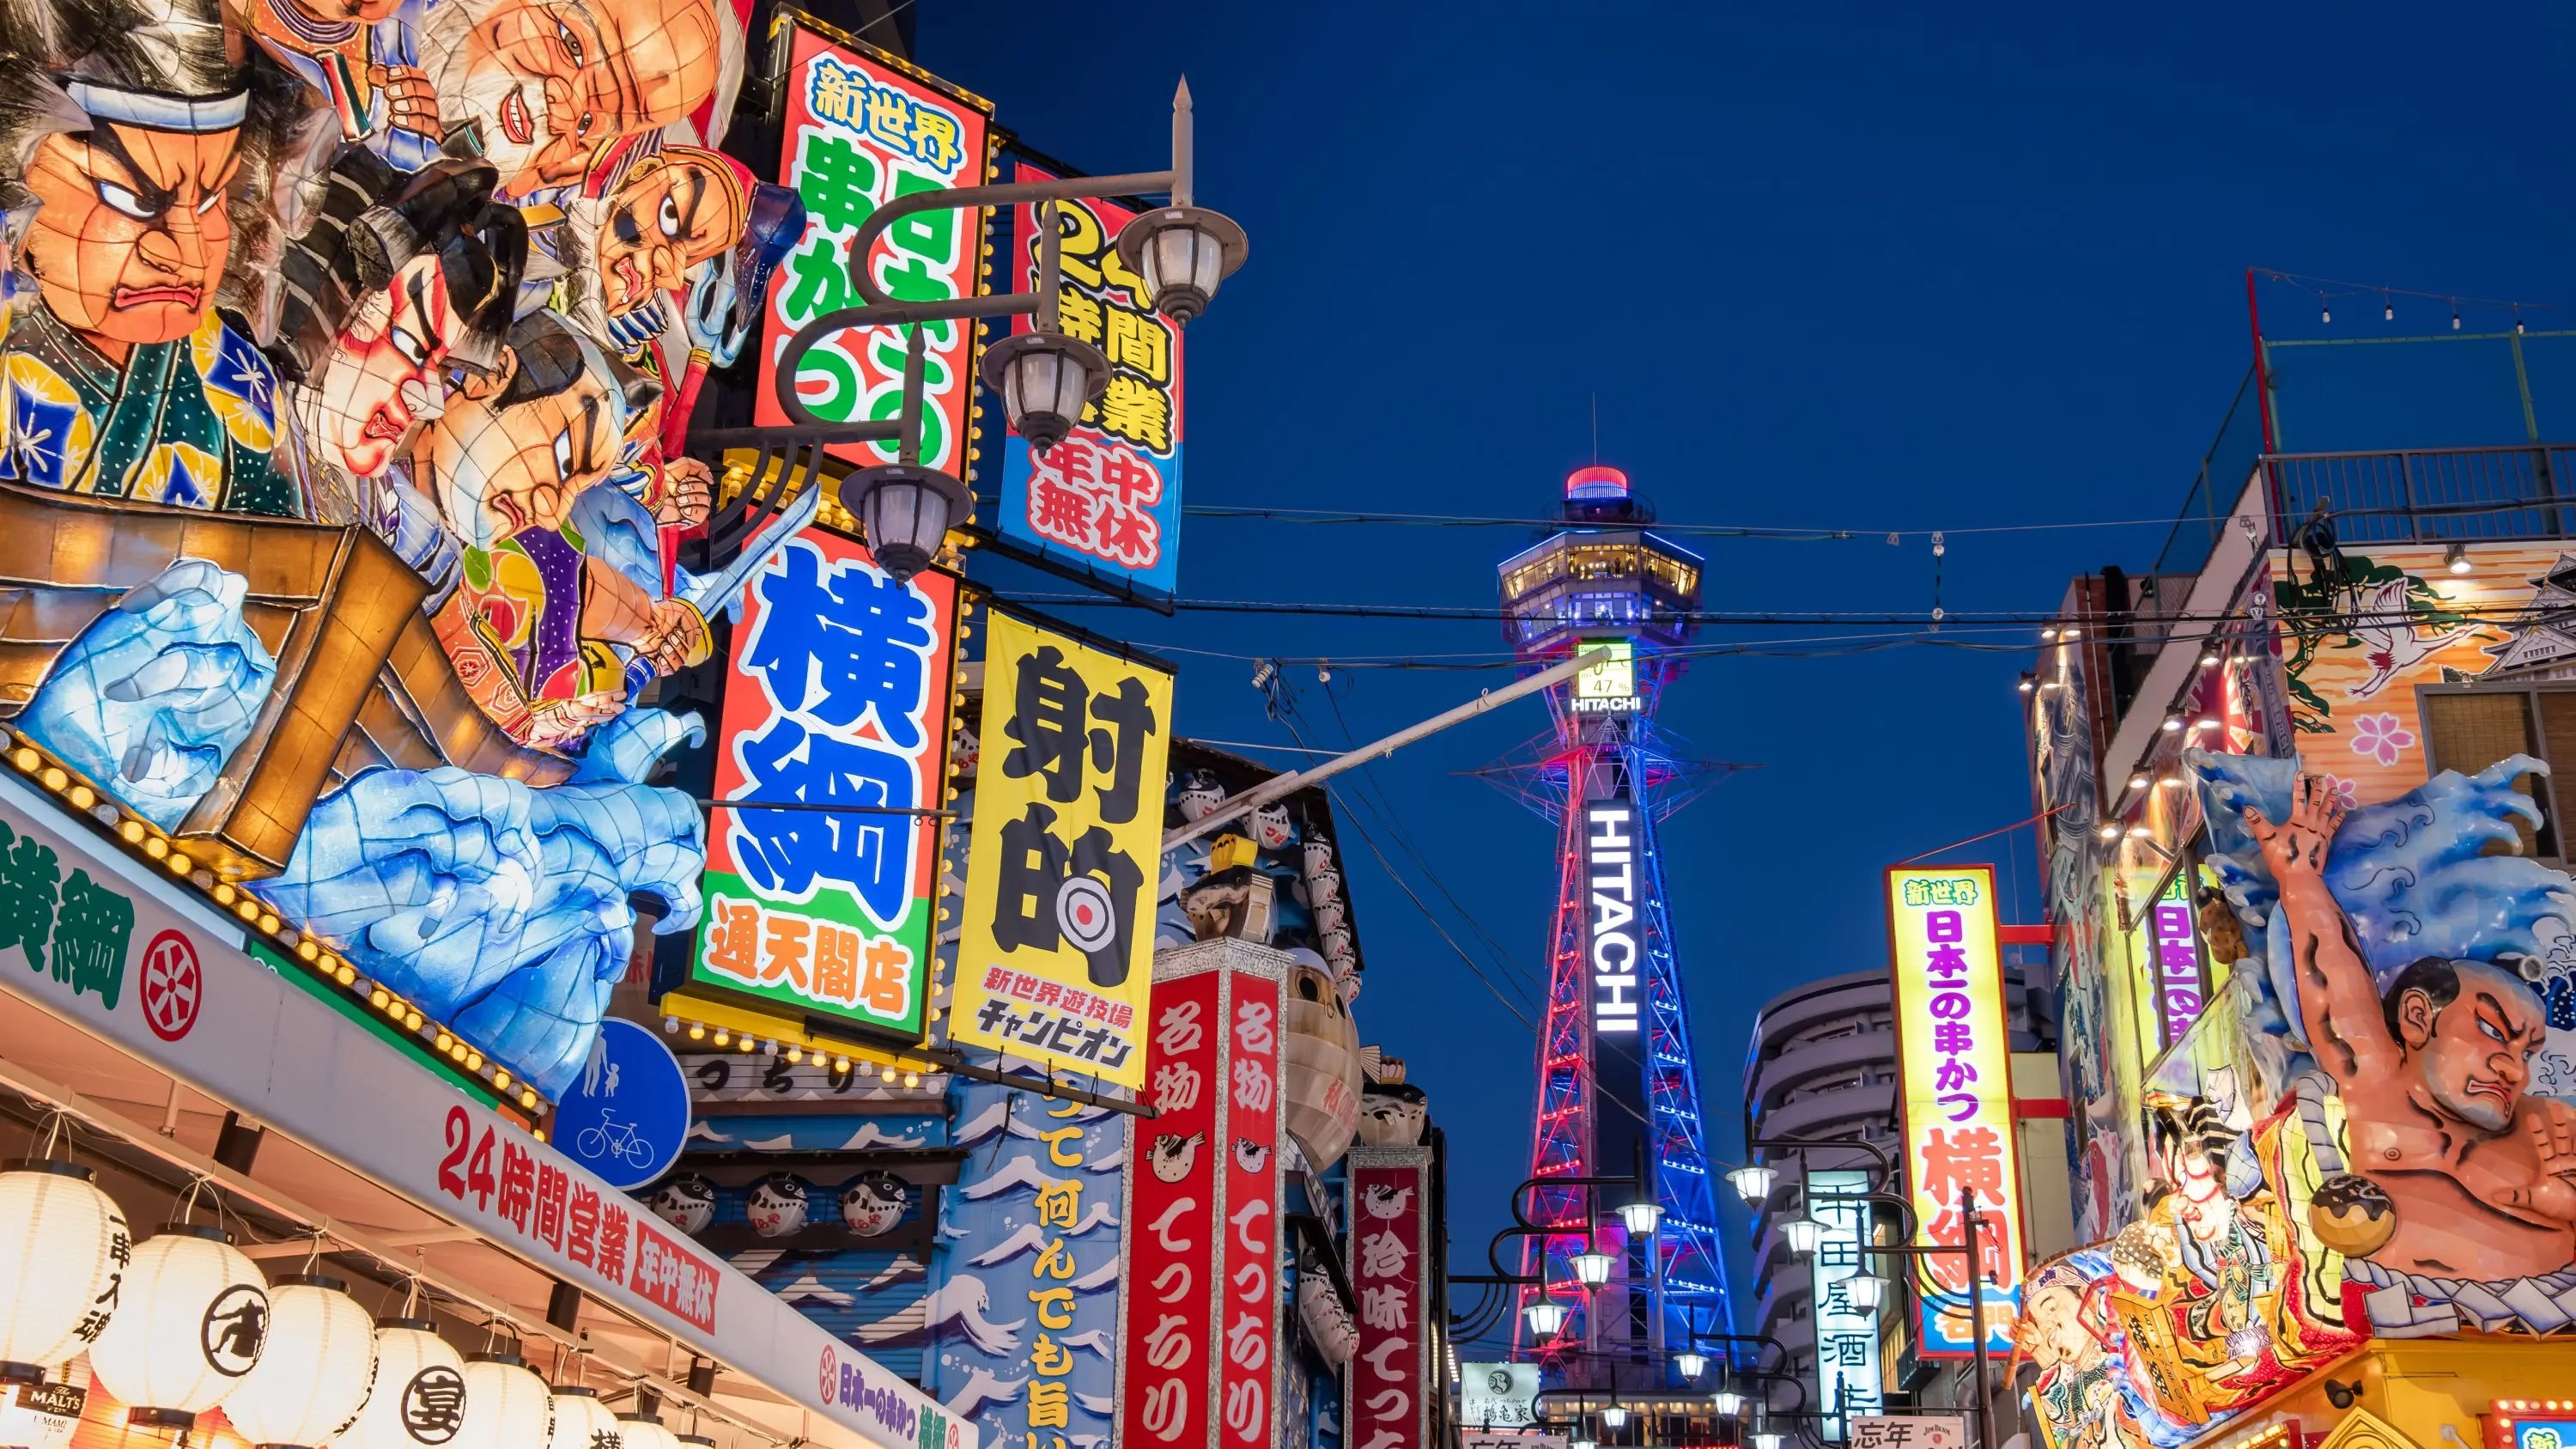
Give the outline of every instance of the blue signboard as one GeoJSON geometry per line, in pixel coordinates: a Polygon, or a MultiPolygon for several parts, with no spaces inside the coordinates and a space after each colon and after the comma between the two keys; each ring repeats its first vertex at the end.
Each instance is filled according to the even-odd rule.
{"type": "Polygon", "coordinates": [[[559,1104],[554,1123],[554,1145],[611,1184],[629,1191],[657,1179],[671,1166],[686,1139],[691,1118],[687,1083],[672,1052],[651,1029],[612,1017],[603,1022],[586,1063],[559,1104]]]}
{"type": "Polygon", "coordinates": [[[953,1144],[971,1149],[956,1186],[943,1193],[938,1260],[927,1319],[941,1334],[924,1382],[957,1418],[974,1423],[985,1449],[1099,1449],[1112,1435],[1122,1233],[1119,1210],[1130,1120],[1103,1108],[1047,1099],[1036,1069],[1010,1065],[1026,1082],[1009,1085],[959,1079],[954,1084],[953,1144]]]}
{"type": "MultiPolygon", "coordinates": [[[[994,527],[1003,537],[1060,567],[1114,590],[1168,597],[1175,591],[1182,505],[1183,369],[1181,329],[1144,303],[1142,282],[1124,265],[1114,241],[1133,213],[1106,200],[1064,202],[1058,210],[1060,284],[1057,325],[1061,331],[1098,349],[1111,366],[1106,387],[1066,438],[1040,457],[1014,432],[1003,436],[1001,504],[994,527]]],[[[1037,289],[1036,220],[1032,206],[1013,213],[1011,288],[1022,295],[1037,289]]],[[[1022,182],[1054,179],[1050,173],[1019,160],[1013,176],[1022,182]]]]}

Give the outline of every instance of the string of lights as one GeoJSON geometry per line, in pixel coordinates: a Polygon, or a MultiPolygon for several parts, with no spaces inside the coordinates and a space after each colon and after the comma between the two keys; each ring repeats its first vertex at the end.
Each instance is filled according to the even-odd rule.
{"type": "Polygon", "coordinates": [[[2316,277],[2259,267],[2252,269],[2255,275],[2307,294],[2318,300],[2321,324],[2333,325],[2333,302],[2340,297],[2378,297],[2382,303],[2382,321],[2396,320],[2395,298],[2405,297],[2449,304],[2451,331],[2462,330],[2462,307],[2509,310],[2514,318],[2514,331],[2525,332],[2524,312],[2557,312],[2554,304],[2450,294],[2316,277]]]}

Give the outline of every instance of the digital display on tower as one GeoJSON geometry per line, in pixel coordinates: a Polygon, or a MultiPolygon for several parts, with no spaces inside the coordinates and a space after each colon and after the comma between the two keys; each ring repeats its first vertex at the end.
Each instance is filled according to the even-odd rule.
{"type": "Polygon", "coordinates": [[[1570,706],[1574,714],[1640,713],[1644,704],[1637,686],[1633,642],[1625,639],[1583,642],[1581,650],[1607,650],[1607,656],[1577,673],[1570,706]]]}

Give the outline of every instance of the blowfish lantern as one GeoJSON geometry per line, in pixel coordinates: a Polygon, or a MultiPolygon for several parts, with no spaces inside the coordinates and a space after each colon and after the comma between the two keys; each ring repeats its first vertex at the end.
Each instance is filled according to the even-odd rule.
{"type": "Polygon", "coordinates": [[[98,1341],[120,1296],[120,1282],[133,1248],[123,1210],[95,1184],[92,1170],[55,1159],[11,1161],[0,1173],[0,1242],[16,1245],[16,1251],[0,1255],[0,1381],[40,1381],[45,1366],[61,1362],[98,1341]]]}
{"type": "Polygon", "coordinates": [[[712,1220],[716,1204],[716,1187],[708,1178],[694,1173],[672,1179],[654,1190],[644,1202],[649,1210],[684,1233],[694,1236],[704,1231],[712,1220]]]}
{"type": "Polygon", "coordinates": [[[1286,1033],[1283,1058],[1288,1130],[1315,1171],[1322,1172],[1343,1156],[1357,1131],[1360,1108],[1361,1071],[1356,1030],[1330,974],[1302,961],[1293,969],[1281,1016],[1286,1033]]]}
{"type": "Polygon", "coordinates": [[[793,1235],[806,1227],[810,1208],[808,1196],[802,1183],[787,1174],[772,1174],[755,1185],[748,1197],[747,1216],[755,1231],[762,1237],[775,1238],[793,1235]]]}
{"type": "Polygon", "coordinates": [[[898,1224],[909,1202],[909,1193],[902,1179],[884,1171],[871,1171],[860,1175],[841,1192],[839,1204],[844,1224],[859,1237],[880,1237],[898,1224]]]}
{"type": "Polygon", "coordinates": [[[258,1365],[224,1403],[225,1415],[237,1433],[253,1445],[313,1449],[332,1442],[353,1423],[369,1395],[376,1369],[376,1342],[372,1318],[347,1292],[344,1280],[324,1275],[300,1275],[281,1280],[269,1294],[269,1340],[258,1365]]]}
{"type": "Polygon", "coordinates": [[[92,1370],[107,1394],[130,1405],[130,1425],[192,1429],[197,1415],[219,1406],[257,1366],[269,1333],[270,1306],[263,1278],[253,1261],[233,1247],[219,1228],[175,1223],[134,1248],[116,1311],[90,1353],[92,1370]]]}

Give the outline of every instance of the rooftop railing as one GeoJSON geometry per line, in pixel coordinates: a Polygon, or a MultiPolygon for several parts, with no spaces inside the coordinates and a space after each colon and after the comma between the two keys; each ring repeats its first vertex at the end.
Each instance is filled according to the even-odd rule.
{"type": "Polygon", "coordinates": [[[2280,544],[2323,503],[2342,543],[2438,543],[2567,537],[2576,525],[2576,443],[2465,448],[2267,455],[2261,460],[2275,505],[2273,543],[2280,544]]]}

